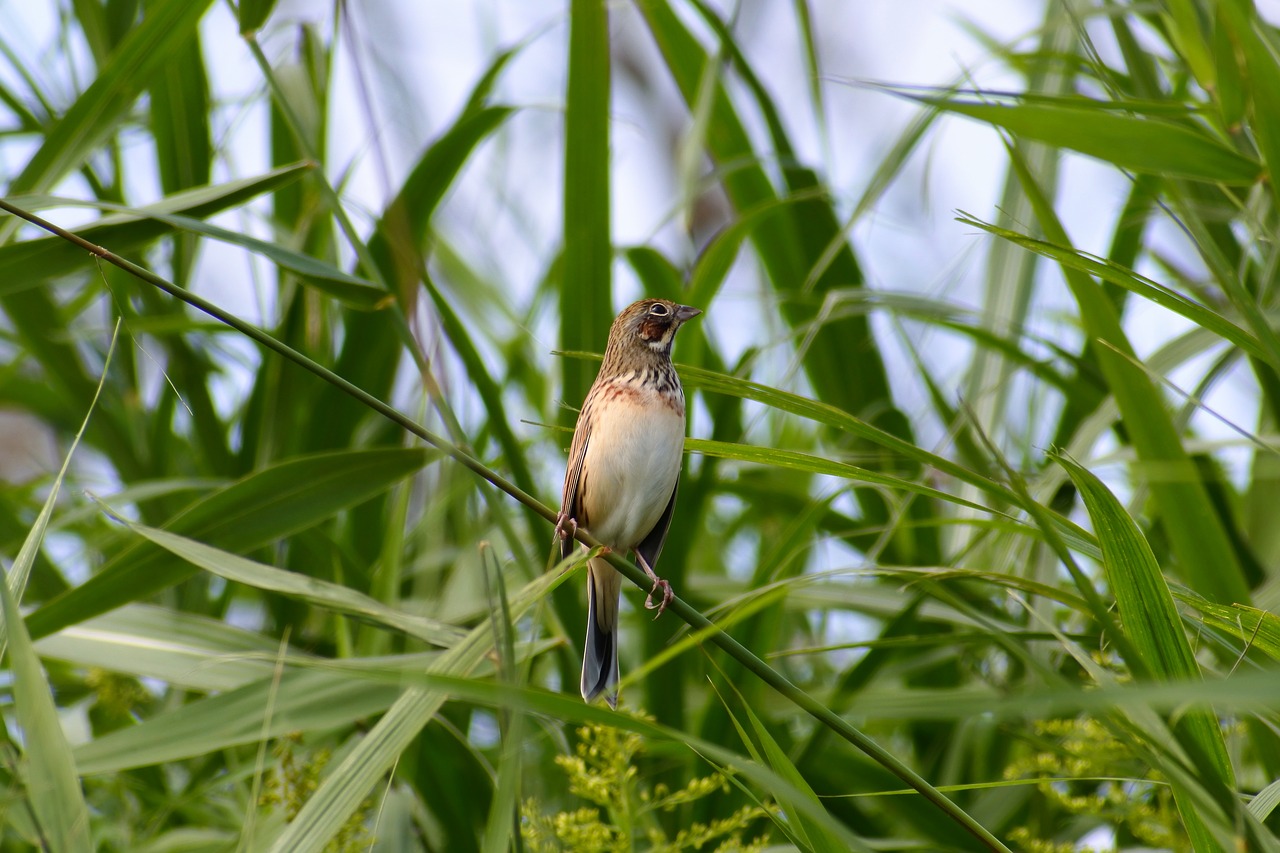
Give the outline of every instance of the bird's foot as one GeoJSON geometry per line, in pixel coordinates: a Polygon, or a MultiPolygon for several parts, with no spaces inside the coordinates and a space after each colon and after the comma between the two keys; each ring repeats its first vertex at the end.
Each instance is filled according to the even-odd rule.
{"type": "Polygon", "coordinates": [[[636,550],[637,562],[654,584],[646,598],[645,607],[651,610],[656,609],[655,620],[660,617],[674,597],[670,582],[657,576],[644,557],[636,550]],[[662,592],[661,602],[656,605],[653,600],[653,596],[660,588],[662,592]]]}
{"type": "Polygon", "coordinates": [[[651,610],[656,609],[655,620],[662,615],[668,605],[674,599],[674,594],[670,584],[667,580],[658,577],[651,572],[649,573],[655,582],[653,587],[647,596],[645,602],[645,608],[651,610]],[[660,588],[662,591],[662,595],[660,603],[653,602],[653,596],[660,588]]]}
{"type": "Polygon", "coordinates": [[[555,529],[556,535],[562,540],[568,540],[575,537],[578,525],[575,519],[569,516],[566,511],[562,511],[557,518],[555,529]]]}

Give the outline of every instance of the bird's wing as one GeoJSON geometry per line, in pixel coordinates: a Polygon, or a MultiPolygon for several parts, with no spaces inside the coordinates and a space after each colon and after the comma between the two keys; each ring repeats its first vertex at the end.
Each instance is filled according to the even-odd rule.
{"type": "Polygon", "coordinates": [[[635,549],[651,570],[655,567],[666,538],[673,515],[678,489],[678,476],[667,504],[662,514],[653,528],[635,549]]]}
{"type": "MultiPolygon", "coordinates": [[[[577,423],[568,456],[568,461],[562,496],[562,512],[581,526],[586,525],[582,504],[582,497],[585,490],[585,477],[584,464],[590,439],[590,419],[587,415],[589,400],[584,407],[577,423]]],[[[561,539],[561,559],[566,559],[572,554],[577,542],[571,538],[561,539]]]]}

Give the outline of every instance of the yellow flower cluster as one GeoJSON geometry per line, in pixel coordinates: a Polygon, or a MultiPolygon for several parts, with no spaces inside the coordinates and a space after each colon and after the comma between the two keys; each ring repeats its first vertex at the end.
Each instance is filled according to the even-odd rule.
{"type": "MultiPolygon", "coordinates": [[[[296,754],[303,743],[301,736],[295,734],[279,739],[272,750],[277,763],[266,775],[259,805],[269,810],[275,807],[282,807],[286,820],[292,821],[318,787],[325,768],[332,756],[331,751],[326,748],[305,755],[300,762],[296,754]]],[[[366,823],[374,804],[371,797],[360,805],[326,847],[327,853],[367,849],[374,842],[366,823]]]]}
{"type": "MultiPolygon", "coordinates": [[[[1182,830],[1170,790],[1158,774],[1145,767],[1129,747],[1114,736],[1106,726],[1091,717],[1037,721],[1033,729],[1038,739],[1037,748],[1009,763],[1004,774],[1006,779],[1041,779],[1036,788],[1050,807],[1070,814],[1093,817],[1119,831],[1123,830],[1145,846],[1162,849],[1175,849],[1182,830]]],[[[1028,853],[1088,853],[1071,840],[1049,840],[1032,826],[1022,826],[1011,832],[1009,840],[1028,853]]]]}
{"type": "Polygon", "coordinates": [[[637,849],[675,853],[688,850],[757,853],[766,847],[767,833],[745,842],[742,835],[768,813],[760,806],[744,806],[728,816],[707,823],[693,822],[669,837],[655,816],[659,812],[667,812],[715,793],[729,791],[729,780],[723,772],[695,778],[674,793],[661,784],[650,787],[642,781],[633,759],[644,750],[642,736],[610,727],[594,725],[578,729],[579,740],[573,755],[557,756],[556,763],[567,775],[570,792],[596,806],[544,815],[536,799],[527,800],[522,807],[522,839],[530,853],[556,853],[569,850],[585,853],[625,853],[637,849]]]}

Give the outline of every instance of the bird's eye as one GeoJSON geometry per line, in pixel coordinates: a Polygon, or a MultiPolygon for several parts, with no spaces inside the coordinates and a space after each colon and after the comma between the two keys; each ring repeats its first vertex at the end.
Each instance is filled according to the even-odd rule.
{"type": "Polygon", "coordinates": [[[664,305],[660,303],[656,303],[651,306],[649,313],[655,316],[667,316],[670,314],[670,310],[664,305]]]}

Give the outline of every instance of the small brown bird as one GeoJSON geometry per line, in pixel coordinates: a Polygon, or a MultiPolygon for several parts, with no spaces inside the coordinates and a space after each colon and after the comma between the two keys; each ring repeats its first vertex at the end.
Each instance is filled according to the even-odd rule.
{"type": "MultiPolygon", "coordinates": [[[[684,322],[702,312],[661,298],[636,301],[620,313],[612,325],[601,368],[581,408],[570,450],[557,528],[563,559],[573,553],[573,532],[581,526],[613,552],[631,552],[654,583],[645,605],[661,614],[673,596],[669,583],[653,572],[672,518],[681,463],[686,420],[684,394],[670,356],[675,334],[684,322]],[[655,605],[652,595],[661,589],[661,602],[655,605]]],[[[581,685],[582,698],[589,701],[606,691],[609,704],[616,708],[618,608],[622,577],[602,558],[592,558],[588,564],[589,611],[581,685]]]]}

